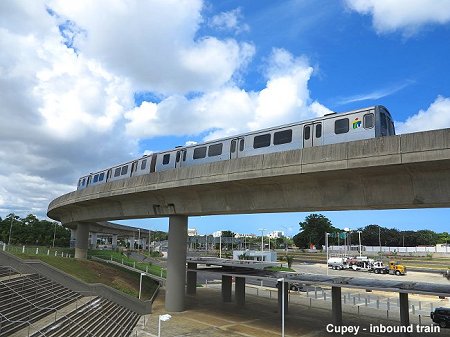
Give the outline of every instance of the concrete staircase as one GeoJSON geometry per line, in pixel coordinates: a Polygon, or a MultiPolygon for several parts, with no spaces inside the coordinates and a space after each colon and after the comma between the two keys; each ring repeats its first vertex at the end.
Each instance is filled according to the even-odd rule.
{"type": "Polygon", "coordinates": [[[140,317],[141,316],[119,305],[100,297],[97,297],[92,300],[76,310],[75,310],[31,336],[33,337],[42,336],[52,337],[71,336],[75,337],[80,336],[92,336],[101,337],[105,336],[112,337],[122,337],[129,336],[140,317]]]}

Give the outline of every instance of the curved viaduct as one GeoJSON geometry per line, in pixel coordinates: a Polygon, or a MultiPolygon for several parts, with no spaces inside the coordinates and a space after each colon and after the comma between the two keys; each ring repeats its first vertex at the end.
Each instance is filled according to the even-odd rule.
{"type": "Polygon", "coordinates": [[[103,184],[72,192],[53,200],[48,207],[48,216],[70,227],[77,226],[76,257],[85,258],[86,250],[81,245],[87,238],[89,222],[136,218],[169,217],[169,242],[166,308],[170,311],[180,311],[184,309],[187,222],[188,216],[274,212],[416,208],[450,207],[450,129],[439,130],[330,145],[256,156],[166,171],[103,184]]]}

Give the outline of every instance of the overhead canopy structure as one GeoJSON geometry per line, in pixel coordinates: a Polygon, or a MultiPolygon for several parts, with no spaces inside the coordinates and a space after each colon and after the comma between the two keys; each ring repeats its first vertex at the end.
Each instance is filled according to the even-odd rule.
{"type": "Polygon", "coordinates": [[[357,277],[327,276],[328,275],[305,273],[284,273],[265,270],[261,270],[261,266],[265,264],[275,265],[272,263],[249,261],[233,260],[210,258],[192,258],[187,260],[188,263],[193,263],[211,265],[217,266],[217,268],[189,269],[193,271],[198,271],[213,272],[235,277],[243,277],[257,279],[267,278],[273,281],[283,277],[287,283],[298,283],[319,285],[323,286],[385,291],[429,295],[445,297],[450,297],[450,281],[448,284],[442,283],[413,282],[400,279],[398,280],[388,280],[357,277]]]}

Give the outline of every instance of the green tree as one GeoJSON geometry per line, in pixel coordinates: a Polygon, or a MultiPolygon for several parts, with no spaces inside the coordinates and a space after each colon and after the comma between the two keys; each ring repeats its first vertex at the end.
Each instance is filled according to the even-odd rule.
{"type": "Polygon", "coordinates": [[[225,230],[221,232],[221,236],[224,237],[229,237],[233,238],[235,235],[235,233],[229,230],[225,230]]]}
{"type": "Polygon", "coordinates": [[[434,245],[438,242],[439,236],[434,232],[430,230],[421,230],[417,231],[417,245],[434,245]]]}
{"type": "Polygon", "coordinates": [[[324,216],[320,214],[309,214],[305,219],[305,221],[299,223],[300,227],[300,232],[292,238],[296,246],[300,248],[309,248],[310,244],[314,244],[317,248],[321,245],[325,244],[325,232],[336,232],[337,230],[332,224],[330,220],[324,216]]]}
{"type": "Polygon", "coordinates": [[[44,245],[49,246],[53,245],[53,238],[55,238],[55,246],[61,246],[59,247],[69,246],[70,236],[70,230],[62,226],[58,223],[45,220],[40,220],[34,215],[30,214],[23,218],[11,214],[0,222],[0,241],[8,243],[10,230],[12,227],[11,236],[11,244],[30,245],[44,245]]]}

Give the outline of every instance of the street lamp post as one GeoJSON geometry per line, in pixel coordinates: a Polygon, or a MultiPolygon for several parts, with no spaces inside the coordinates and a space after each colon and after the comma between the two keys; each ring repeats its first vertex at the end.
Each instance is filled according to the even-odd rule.
{"type": "Polygon", "coordinates": [[[349,239],[348,234],[350,231],[350,230],[347,226],[345,229],[344,227],[345,235],[345,245],[344,252],[345,256],[349,255],[350,253],[350,249],[351,247],[349,245],[349,239]]]}
{"type": "Polygon", "coordinates": [[[222,239],[222,234],[221,232],[219,239],[219,258],[222,258],[222,240],[221,237],[222,239]]]}
{"type": "Polygon", "coordinates": [[[330,233],[326,232],[325,235],[326,252],[326,262],[327,276],[329,273],[328,263],[329,257],[329,249],[328,238],[330,233]]]}
{"type": "Polygon", "coordinates": [[[283,307],[281,309],[282,313],[282,329],[281,336],[283,337],[285,336],[284,332],[285,328],[285,299],[284,280],[286,279],[282,278],[277,279],[278,282],[282,282],[281,290],[282,290],[281,306],[283,307]]]}
{"type": "Polygon", "coordinates": [[[361,235],[362,231],[358,230],[357,232],[359,237],[359,244],[360,258],[362,255],[362,250],[361,239],[361,235]]]}
{"type": "Polygon", "coordinates": [[[162,336],[161,335],[161,321],[166,321],[170,320],[172,316],[168,314],[162,314],[164,315],[159,315],[158,330],[158,337],[162,336]]]}
{"type": "Polygon", "coordinates": [[[257,230],[261,231],[261,252],[265,251],[264,250],[264,241],[263,239],[264,235],[264,231],[267,229],[261,228],[263,229],[259,229],[257,230]]]}

